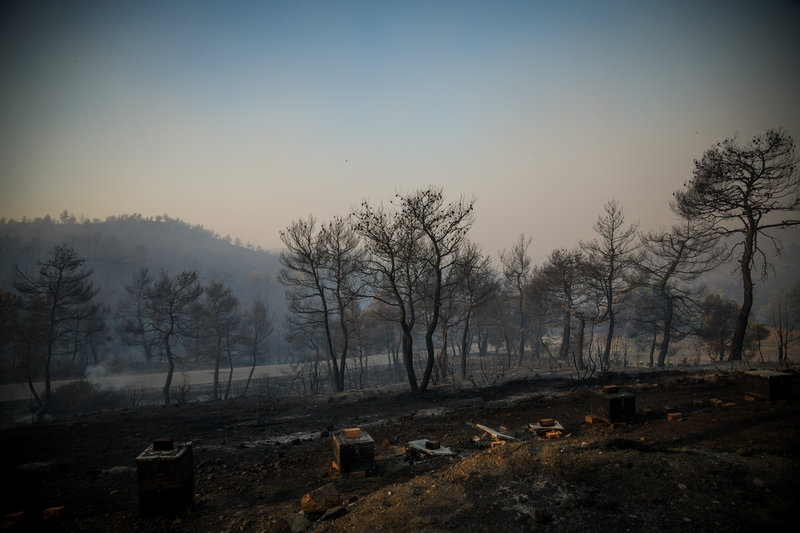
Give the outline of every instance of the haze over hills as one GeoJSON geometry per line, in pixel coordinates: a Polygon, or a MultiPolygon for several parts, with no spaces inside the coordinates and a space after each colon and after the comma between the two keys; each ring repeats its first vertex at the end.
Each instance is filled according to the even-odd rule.
{"type": "Polygon", "coordinates": [[[191,225],[167,215],[147,218],[136,214],[107,217],[104,221],[97,220],[80,222],[70,215],[62,215],[58,221],[48,216],[24,221],[1,221],[0,226],[0,287],[9,289],[14,279],[14,266],[18,265],[23,271],[34,272],[37,262],[45,258],[56,243],[67,242],[86,260],[88,267],[94,270],[94,283],[102,289],[98,299],[113,307],[124,292],[124,285],[130,283],[133,274],[143,267],[148,267],[156,276],[161,269],[173,274],[185,270],[196,270],[203,284],[213,281],[219,281],[230,287],[245,307],[257,294],[266,298],[273,312],[280,317],[285,306],[282,287],[276,281],[280,266],[278,254],[241,245],[229,237],[222,238],[212,231],[197,225],[191,225]]]}

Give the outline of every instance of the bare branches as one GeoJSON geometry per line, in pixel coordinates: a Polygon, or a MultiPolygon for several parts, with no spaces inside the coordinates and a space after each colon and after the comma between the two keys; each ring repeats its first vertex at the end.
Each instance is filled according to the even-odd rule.
{"type": "Polygon", "coordinates": [[[701,160],[696,161],[693,176],[681,190],[675,192],[672,207],[675,212],[688,219],[700,222],[722,235],[742,234],[739,268],[742,274],[743,300],[732,341],[731,360],[741,359],[744,340],[753,299],[752,269],[760,257],[762,270],[767,273],[766,257],[758,242],[759,235],[765,236],[776,245],[774,237],[764,234],[764,230],[800,224],[800,219],[774,220],[775,215],[787,212],[796,212],[800,206],[800,177],[796,170],[797,164],[793,139],[780,129],[769,129],[765,134],[755,137],[747,144],[739,144],[735,138],[727,139],[705,152],[701,160]]]}

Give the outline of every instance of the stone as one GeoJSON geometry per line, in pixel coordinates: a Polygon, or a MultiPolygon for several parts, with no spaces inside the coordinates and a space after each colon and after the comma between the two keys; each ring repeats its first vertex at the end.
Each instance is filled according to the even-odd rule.
{"type": "Polygon", "coordinates": [[[302,533],[308,530],[312,526],[312,522],[302,514],[298,513],[294,513],[281,517],[275,527],[271,529],[274,533],[286,531],[293,533],[302,533]]]}
{"type": "Polygon", "coordinates": [[[346,508],[341,505],[327,509],[321,519],[323,521],[335,519],[345,515],[347,512],[346,508]]]}
{"type": "Polygon", "coordinates": [[[323,513],[329,509],[341,505],[341,497],[338,491],[332,483],[326,485],[304,495],[301,501],[301,511],[308,513],[323,513]]]}

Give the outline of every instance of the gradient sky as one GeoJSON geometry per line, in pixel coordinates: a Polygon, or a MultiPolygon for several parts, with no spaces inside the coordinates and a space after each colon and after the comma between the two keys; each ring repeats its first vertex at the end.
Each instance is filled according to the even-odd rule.
{"type": "Polygon", "coordinates": [[[668,204],[672,194],[691,174],[694,160],[713,144],[735,134],[743,140],[774,126],[800,137],[800,3],[795,1],[468,2],[148,1],[23,1],[0,3],[0,215],[6,218],[57,216],[63,209],[90,218],[127,213],[165,214],[268,249],[280,247],[278,232],[296,219],[313,213],[320,220],[347,213],[364,199],[377,203],[430,184],[442,185],[449,198],[476,196],[477,221],[470,236],[492,255],[511,246],[521,232],[533,238],[531,254],[538,263],[557,247],[571,248],[594,235],[591,228],[606,201],[616,197],[629,220],[648,230],[675,221],[668,204]]]}

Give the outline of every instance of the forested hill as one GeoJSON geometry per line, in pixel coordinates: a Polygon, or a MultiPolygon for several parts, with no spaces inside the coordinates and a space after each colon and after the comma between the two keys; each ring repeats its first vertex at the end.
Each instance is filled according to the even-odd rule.
{"type": "Polygon", "coordinates": [[[247,305],[256,294],[266,297],[272,310],[281,313],[284,306],[283,288],[278,285],[276,277],[280,267],[278,254],[243,246],[200,226],[192,226],[180,220],[164,216],[145,218],[140,215],[126,215],[109,217],[105,220],[79,221],[65,212],[57,221],[49,217],[16,221],[0,221],[0,288],[9,289],[14,279],[14,266],[18,265],[24,271],[34,274],[37,270],[36,263],[45,259],[55,244],[67,242],[87,261],[87,266],[95,271],[94,282],[101,287],[100,300],[112,306],[124,292],[124,285],[130,283],[133,274],[142,267],[148,267],[155,276],[162,269],[174,274],[184,270],[196,270],[202,282],[219,281],[230,287],[243,304],[247,305]]]}

